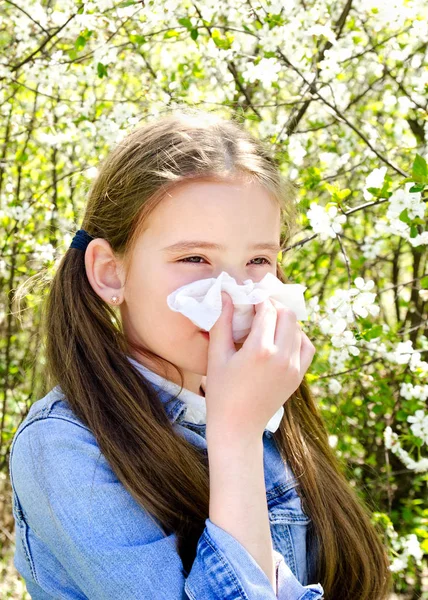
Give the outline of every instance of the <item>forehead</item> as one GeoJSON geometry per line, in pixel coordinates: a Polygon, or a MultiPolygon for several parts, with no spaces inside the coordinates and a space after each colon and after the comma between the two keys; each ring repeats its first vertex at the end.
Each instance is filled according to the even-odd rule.
{"type": "Polygon", "coordinates": [[[281,211],[278,203],[262,185],[256,182],[234,180],[230,181],[201,181],[183,182],[169,190],[147,219],[143,236],[161,239],[163,245],[196,236],[197,240],[206,239],[221,244],[221,238],[228,239],[232,237],[270,237],[279,236],[281,211]]]}

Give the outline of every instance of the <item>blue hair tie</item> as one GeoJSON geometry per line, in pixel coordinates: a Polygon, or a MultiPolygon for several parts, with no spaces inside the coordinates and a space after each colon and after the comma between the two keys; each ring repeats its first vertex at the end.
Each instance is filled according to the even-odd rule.
{"type": "Polygon", "coordinates": [[[69,248],[76,248],[85,251],[90,241],[95,238],[89,234],[83,229],[79,229],[75,234],[69,248]]]}

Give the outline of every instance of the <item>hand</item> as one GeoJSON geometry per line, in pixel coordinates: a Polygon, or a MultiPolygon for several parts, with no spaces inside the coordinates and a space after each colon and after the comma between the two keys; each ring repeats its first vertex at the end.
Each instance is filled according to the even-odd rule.
{"type": "Polygon", "coordinates": [[[205,395],[207,410],[207,434],[213,430],[230,432],[243,436],[252,435],[261,436],[269,420],[298,388],[315,354],[315,348],[298,323],[295,313],[276,300],[269,298],[255,305],[255,315],[253,319],[251,330],[240,349],[236,351],[232,333],[233,301],[226,292],[222,292],[222,313],[210,331],[205,395]]]}

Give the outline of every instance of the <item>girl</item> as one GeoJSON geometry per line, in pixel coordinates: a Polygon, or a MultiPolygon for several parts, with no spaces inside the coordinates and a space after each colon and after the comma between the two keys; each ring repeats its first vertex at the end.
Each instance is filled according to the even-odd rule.
{"type": "Polygon", "coordinates": [[[349,484],[328,442],[328,434],[304,377],[315,350],[291,311],[271,299],[256,305],[251,331],[243,343],[234,345],[231,329],[233,302],[222,292],[223,312],[207,336],[187,318],[169,309],[165,298],[179,287],[196,280],[216,277],[224,270],[240,284],[246,279],[260,281],[269,271],[286,283],[276,256],[290,238],[296,219],[294,199],[268,149],[233,120],[229,121],[199,111],[179,111],[135,129],[106,158],[92,186],[82,226],[62,260],[51,285],[45,313],[47,373],[50,392],[34,404],[16,432],[11,449],[10,466],[16,534],[15,564],[33,598],[192,600],[236,599],[327,600],[381,600],[387,598],[391,583],[386,551],[370,519],[370,513],[349,484]],[[286,412],[273,436],[265,425],[281,405],[286,412]],[[206,421],[193,418],[190,406],[196,402],[206,407],[206,421]]]}

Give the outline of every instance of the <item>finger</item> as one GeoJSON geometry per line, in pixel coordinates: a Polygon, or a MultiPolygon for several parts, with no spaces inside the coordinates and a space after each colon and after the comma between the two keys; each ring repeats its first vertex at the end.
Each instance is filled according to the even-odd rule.
{"type": "Polygon", "coordinates": [[[218,319],[210,330],[210,336],[208,352],[208,360],[210,360],[214,355],[216,359],[222,359],[227,358],[230,354],[235,352],[232,327],[233,310],[234,308],[232,299],[226,292],[222,291],[221,293],[222,303],[222,311],[218,319]]]}
{"type": "MultiPolygon", "coordinates": [[[[292,344],[291,351],[286,351],[290,353],[289,354],[288,364],[291,370],[299,374],[299,379],[301,376],[301,331],[299,327],[295,327],[294,334],[292,337],[292,344]]],[[[283,358],[287,361],[286,357],[283,358]]],[[[281,350],[278,351],[281,352],[281,350]]]]}
{"type": "Polygon", "coordinates": [[[300,328],[297,322],[296,314],[292,310],[271,297],[271,300],[277,311],[278,316],[274,343],[279,350],[279,352],[289,356],[293,349],[295,341],[294,339],[296,327],[300,328]]]}
{"type": "Polygon", "coordinates": [[[302,337],[301,352],[300,361],[301,365],[302,379],[304,374],[305,374],[309,367],[312,362],[314,356],[316,352],[316,350],[314,346],[306,334],[302,331],[302,337]]]}
{"type": "Polygon", "coordinates": [[[246,347],[250,346],[254,348],[273,348],[277,319],[277,311],[268,297],[265,300],[255,305],[255,315],[253,319],[250,332],[244,344],[246,347]]]}

